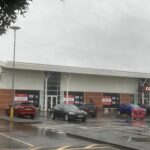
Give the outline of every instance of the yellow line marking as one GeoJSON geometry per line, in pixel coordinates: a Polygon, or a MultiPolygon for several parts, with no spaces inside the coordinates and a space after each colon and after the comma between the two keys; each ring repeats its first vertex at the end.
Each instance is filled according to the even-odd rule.
{"type": "Polygon", "coordinates": [[[91,145],[84,147],[88,149],[98,145],[99,144],[91,144],[91,145]]]}
{"type": "Polygon", "coordinates": [[[64,146],[62,147],[61,147],[55,150],[64,150],[69,147],[71,146],[64,146]]]}
{"type": "Polygon", "coordinates": [[[37,148],[32,148],[29,150],[37,150],[45,147],[35,147],[37,148]]]}
{"type": "Polygon", "coordinates": [[[4,136],[5,137],[16,141],[24,144],[29,146],[33,147],[35,146],[31,144],[20,140],[16,138],[14,138],[10,136],[0,133],[0,135],[4,136]]]}
{"type": "Polygon", "coordinates": [[[84,149],[82,150],[87,149],[93,150],[96,149],[107,149],[111,147],[93,147],[89,148],[83,147],[84,148],[79,147],[81,148],[77,148],[65,149],[68,150],[80,150],[84,149]]]}

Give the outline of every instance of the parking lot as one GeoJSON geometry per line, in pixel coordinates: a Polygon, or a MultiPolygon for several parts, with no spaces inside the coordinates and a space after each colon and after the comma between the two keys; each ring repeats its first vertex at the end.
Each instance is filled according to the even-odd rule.
{"type": "Polygon", "coordinates": [[[1,138],[5,141],[9,140],[9,146],[13,146],[17,144],[18,148],[39,148],[44,150],[46,145],[47,149],[49,147],[55,147],[55,149],[59,147],[65,147],[65,149],[73,148],[78,149],[87,149],[88,145],[92,145],[92,149],[98,149],[98,146],[102,148],[106,147],[113,148],[114,146],[118,149],[134,149],[149,150],[150,132],[150,118],[148,117],[144,119],[140,119],[134,120],[130,119],[129,117],[124,115],[120,116],[107,114],[99,115],[95,118],[89,117],[85,123],[80,120],[72,121],[66,121],[63,119],[57,119],[53,120],[45,113],[41,113],[36,115],[36,119],[18,118],[14,118],[14,121],[9,122],[9,118],[3,117],[1,115],[1,119],[8,121],[3,125],[7,130],[1,132],[1,138]],[[105,146],[100,144],[106,144],[105,146]],[[95,145],[92,144],[99,144],[95,145]],[[19,146],[18,144],[19,141],[19,146]]]}

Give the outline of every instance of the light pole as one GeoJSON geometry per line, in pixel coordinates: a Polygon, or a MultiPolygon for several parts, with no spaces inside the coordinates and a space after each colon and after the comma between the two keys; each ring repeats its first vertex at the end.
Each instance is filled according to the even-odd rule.
{"type": "MultiPolygon", "coordinates": [[[[14,31],[14,42],[13,55],[13,64],[12,77],[12,85],[13,97],[12,104],[15,98],[15,90],[14,86],[15,72],[15,60],[16,46],[16,31],[20,29],[20,27],[18,26],[13,26],[9,27],[14,31]]],[[[11,106],[10,118],[13,118],[13,109],[11,106]]]]}

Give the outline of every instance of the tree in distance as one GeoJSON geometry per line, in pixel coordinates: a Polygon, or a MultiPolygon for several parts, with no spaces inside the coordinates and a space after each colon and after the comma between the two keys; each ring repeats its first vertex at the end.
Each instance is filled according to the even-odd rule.
{"type": "Polygon", "coordinates": [[[15,23],[16,20],[18,15],[20,15],[24,16],[24,15],[27,11],[28,10],[29,2],[33,1],[31,0],[1,0],[0,3],[0,35],[4,35],[2,34],[6,33],[7,29],[10,27],[11,23],[15,23]]]}
{"type": "MultiPolygon", "coordinates": [[[[11,23],[15,23],[18,15],[20,15],[25,16],[23,15],[27,12],[29,4],[32,0],[0,0],[0,36],[6,33],[7,29],[11,26],[11,23]]],[[[65,0],[60,0],[61,2],[65,2],[65,0]]]]}

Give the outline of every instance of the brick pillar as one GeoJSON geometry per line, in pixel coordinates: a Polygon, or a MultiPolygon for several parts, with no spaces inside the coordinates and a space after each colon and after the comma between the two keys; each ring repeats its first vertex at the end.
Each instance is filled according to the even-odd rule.
{"type": "Polygon", "coordinates": [[[90,103],[90,98],[96,106],[98,111],[100,111],[100,110],[102,107],[102,93],[98,92],[85,92],[84,95],[84,102],[86,103],[90,103]]]}
{"type": "Polygon", "coordinates": [[[120,94],[120,104],[127,104],[131,103],[131,94],[125,93],[124,94],[120,94]]]}
{"type": "Polygon", "coordinates": [[[13,91],[12,90],[4,89],[0,89],[0,111],[3,111],[5,108],[6,107],[11,104],[11,103],[13,99],[13,91]]]}

